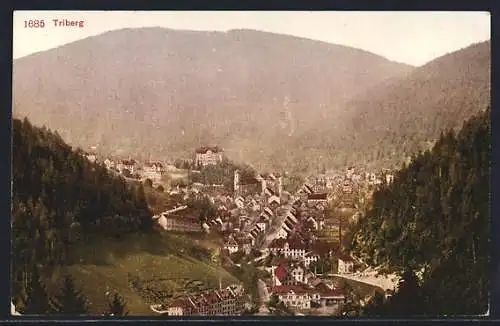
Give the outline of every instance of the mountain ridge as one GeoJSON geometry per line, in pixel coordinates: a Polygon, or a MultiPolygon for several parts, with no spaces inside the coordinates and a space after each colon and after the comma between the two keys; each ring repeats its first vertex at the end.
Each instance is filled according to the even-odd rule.
{"type": "Polygon", "coordinates": [[[406,73],[410,68],[406,65],[395,64],[377,55],[343,46],[331,45],[324,42],[263,32],[248,31],[216,32],[182,32],[160,28],[144,28],[113,31],[74,42],[61,47],[15,60],[13,66],[14,115],[27,115],[34,123],[56,129],[71,144],[85,147],[97,144],[113,152],[128,151],[147,148],[145,156],[155,153],[187,155],[186,149],[208,142],[220,144],[236,153],[250,138],[256,142],[282,137],[308,128],[315,123],[310,118],[312,112],[319,115],[339,107],[341,103],[365,86],[374,85],[386,77],[406,73]],[[168,133],[168,144],[158,141],[168,133]],[[57,80],[53,76],[53,71],[57,71],[57,80]]]}
{"type": "Polygon", "coordinates": [[[257,168],[288,169],[306,171],[328,166],[379,161],[383,164],[396,164],[438,137],[439,131],[461,123],[479,108],[489,105],[490,42],[483,42],[448,54],[416,68],[394,63],[378,55],[362,50],[299,37],[251,30],[231,30],[227,32],[182,31],[154,27],[112,31],[13,61],[13,116],[28,116],[33,123],[57,130],[66,141],[75,146],[87,147],[96,145],[103,151],[113,155],[131,155],[139,158],[171,160],[180,157],[189,158],[197,146],[217,144],[223,147],[230,159],[251,164],[257,168]]]}
{"type": "MultiPolygon", "coordinates": [[[[424,150],[439,137],[441,131],[452,129],[458,130],[466,120],[486,109],[490,105],[491,75],[490,41],[473,44],[463,49],[447,54],[413,70],[405,76],[391,78],[367,90],[346,104],[343,117],[344,124],[338,134],[342,134],[341,139],[345,146],[339,145],[341,151],[359,152],[372,161],[385,161],[384,165],[394,165],[398,166],[408,158],[420,150],[424,150]]],[[[316,133],[328,134],[329,124],[319,123],[316,133]]]]}
{"type": "Polygon", "coordinates": [[[364,49],[338,43],[335,43],[317,39],[289,34],[283,34],[275,32],[265,31],[254,29],[241,28],[239,29],[230,29],[225,31],[211,30],[198,30],[178,29],[162,27],[154,27],[145,27],[137,28],[129,27],[112,30],[97,34],[88,36],[71,42],[48,49],[36,52],[14,59],[14,61],[18,61],[22,59],[37,55],[81,41],[96,37],[103,36],[107,34],[123,31],[152,30],[156,30],[186,33],[186,34],[193,33],[202,33],[226,35],[230,34],[247,33],[259,33],[274,36],[286,37],[301,41],[314,42],[319,44],[323,44],[327,46],[334,46],[354,50],[380,58],[396,64],[402,65],[408,68],[412,68],[419,67],[402,61],[390,59],[380,54],[364,49]]]}

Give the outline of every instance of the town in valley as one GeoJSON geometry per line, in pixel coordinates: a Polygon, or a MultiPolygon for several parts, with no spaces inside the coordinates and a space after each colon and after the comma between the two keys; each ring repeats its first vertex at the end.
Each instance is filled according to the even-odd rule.
{"type": "Polygon", "coordinates": [[[133,181],[142,182],[160,194],[170,199],[165,207],[156,207],[157,213],[152,218],[164,232],[195,233],[220,236],[221,242],[217,255],[221,265],[229,269],[242,269],[253,268],[258,271],[258,282],[254,284],[235,284],[165,300],[151,305],[151,310],[156,313],[174,316],[185,315],[242,315],[246,310],[258,315],[282,314],[297,315],[303,314],[336,315],[341,314],[341,307],[349,300],[357,300],[357,304],[368,302],[376,290],[389,297],[397,285],[397,276],[382,275],[359,259],[345,252],[342,247],[342,228],[356,221],[378,186],[391,183],[394,177],[392,170],[370,171],[348,166],[344,171],[327,171],[322,174],[310,175],[291,192],[283,181],[290,178],[279,173],[256,173],[252,175],[244,175],[237,169],[233,171],[231,190],[223,184],[207,184],[191,181],[204,171],[221,164],[227,159],[222,148],[218,146],[206,146],[195,149],[192,160],[172,162],[151,161],[143,162],[133,158],[121,159],[102,157],[93,151],[83,152],[84,157],[93,163],[102,163],[110,171],[133,181]],[[207,201],[213,209],[211,214],[200,218],[200,212],[190,203],[207,201]],[[373,291],[359,293],[342,285],[348,281],[362,283],[373,291]],[[280,308],[279,301],[286,305],[280,308]]]}
{"type": "Polygon", "coordinates": [[[299,11],[18,11],[13,14],[12,118],[5,122],[11,133],[12,148],[3,166],[11,165],[10,208],[10,304],[12,319],[88,316],[93,318],[143,316],[161,319],[208,319],[231,316],[251,319],[299,316],[393,318],[489,315],[492,289],[491,266],[491,49],[489,12],[299,11]]]}

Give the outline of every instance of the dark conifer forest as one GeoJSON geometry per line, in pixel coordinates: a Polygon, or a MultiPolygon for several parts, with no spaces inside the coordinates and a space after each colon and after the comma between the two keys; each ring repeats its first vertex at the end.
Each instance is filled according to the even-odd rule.
{"type": "MultiPolygon", "coordinates": [[[[104,166],[88,162],[80,149],[74,150],[62,140],[58,134],[47,129],[33,126],[27,119],[22,120],[13,119],[13,130],[12,245],[12,293],[14,300],[36,300],[25,297],[38,277],[37,267],[41,267],[40,274],[49,274],[53,267],[72,263],[68,252],[72,245],[90,236],[120,237],[127,233],[136,232],[148,232],[153,225],[142,185],[126,183],[124,179],[110,174],[104,166]]],[[[40,313],[48,309],[46,305],[40,313]]]]}
{"type": "Polygon", "coordinates": [[[403,276],[399,291],[385,304],[377,297],[365,310],[366,315],[473,315],[487,313],[489,300],[490,222],[491,132],[489,109],[479,115],[467,121],[456,136],[452,131],[443,134],[432,149],[415,156],[410,164],[399,171],[392,184],[384,186],[374,194],[373,204],[352,232],[351,251],[374,266],[383,266],[387,272],[400,272],[403,276]],[[420,279],[414,276],[422,274],[420,279]]]}

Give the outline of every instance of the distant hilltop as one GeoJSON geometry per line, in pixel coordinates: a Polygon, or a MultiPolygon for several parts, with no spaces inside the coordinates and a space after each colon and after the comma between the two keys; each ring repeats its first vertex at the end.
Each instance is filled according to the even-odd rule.
{"type": "Polygon", "coordinates": [[[128,28],[90,37],[53,49],[13,60],[13,117],[27,117],[35,124],[55,130],[71,145],[86,148],[97,144],[102,152],[143,157],[174,158],[192,156],[192,149],[199,144],[219,144],[230,159],[272,170],[294,170],[306,171],[328,165],[363,164],[367,161],[389,160],[397,161],[408,156],[426,142],[435,139],[444,127],[459,125],[472,113],[463,108],[476,108],[489,101],[490,42],[473,46],[439,58],[423,67],[415,67],[393,62],[375,54],[350,47],[284,35],[248,30],[229,32],[180,31],[160,28],[128,28]]]}

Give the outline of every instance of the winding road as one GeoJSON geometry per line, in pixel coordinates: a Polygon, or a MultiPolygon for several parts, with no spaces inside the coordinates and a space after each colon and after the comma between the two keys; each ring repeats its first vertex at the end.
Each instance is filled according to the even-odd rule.
{"type": "Polygon", "coordinates": [[[331,276],[339,277],[356,281],[363,283],[381,288],[385,291],[388,290],[396,290],[398,285],[399,278],[395,274],[387,275],[380,275],[375,271],[368,272],[363,272],[352,274],[327,274],[331,276]]]}

